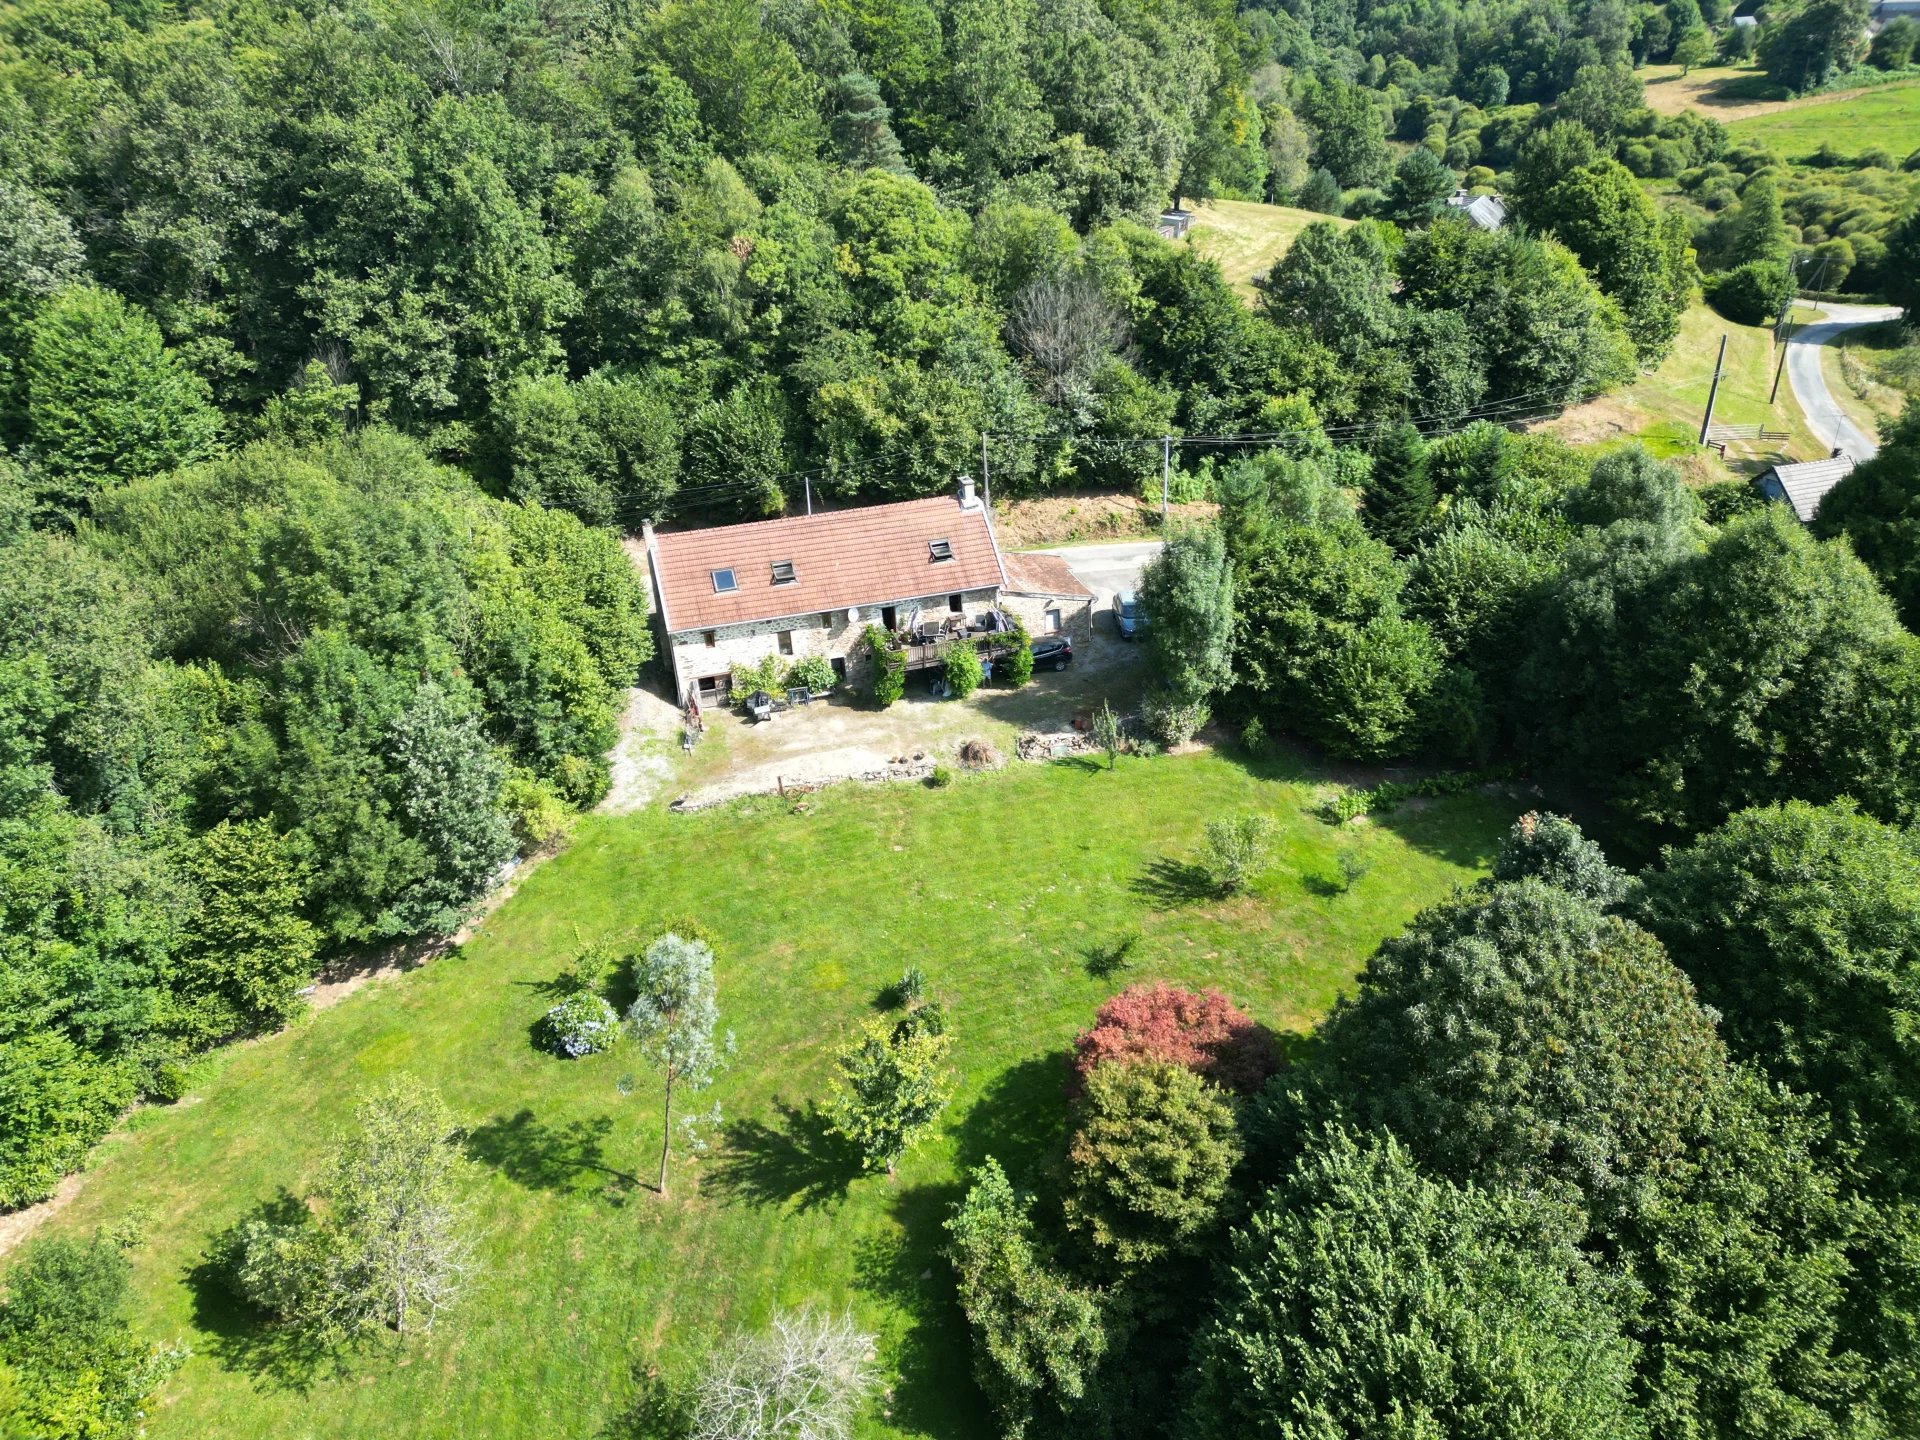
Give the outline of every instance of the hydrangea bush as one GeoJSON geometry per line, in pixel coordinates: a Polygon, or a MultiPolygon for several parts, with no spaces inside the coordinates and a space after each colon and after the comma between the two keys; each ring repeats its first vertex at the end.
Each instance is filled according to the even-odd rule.
{"type": "Polygon", "coordinates": [[[565,1058],[579,1058],[610,1049],[618,1034],[618,1017],[613,1007],[604,999],[589,991],[581,991],[567,997],[547,1011],[543,1021],[544,1040],[553,1052],[565,1058]]]}

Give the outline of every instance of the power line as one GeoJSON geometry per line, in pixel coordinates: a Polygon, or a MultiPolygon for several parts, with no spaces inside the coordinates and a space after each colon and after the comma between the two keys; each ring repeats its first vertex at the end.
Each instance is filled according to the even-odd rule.
{"type": "MultiPolygon", "coordinates": [[[[1428,438],[1442,438],[1480,422],[1514,424],[1574,407],[1606,393],[1598,389],[1567,396],[1560,386],[1549,386],[1481,402],[1466,408],[1374,420],[1241,433],[1138,436],[1075,435],[1060,431],[1020,432],[983,431],[983,465],[986,442],[1073,445],[1093,455],[1150,447],[1163,450],[1163,464],[1170,463],[1172,449],[1278,448],[1322,436],[1331,441],[1361,441],[1404,423],[1416,427],[1428,438]]],[[[776,488],[784,497],[800,484],[823,477],[856,485],[921,478],[923,468],[884,470],[880,467],[913,454],[897,445],[869,457],[762,476],[751,475],[675,488],[671,499],[703,497],[711,501],[731,495],[764,495],[776,488]]],[[[1708,377],[1669,382],[1669,388],[1678,389],[1708,377]]]]}

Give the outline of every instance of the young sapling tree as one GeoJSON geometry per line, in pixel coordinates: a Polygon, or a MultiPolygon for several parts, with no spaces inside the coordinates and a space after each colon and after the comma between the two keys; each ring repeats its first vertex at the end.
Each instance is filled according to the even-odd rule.
{"type": "Polygon", "coordinates": [[[663,1086],[662,1148],[656,1190],[663,1198],[667,1191],[674,1100],[677,1092],[699,1091],[709,1085],[733,1050],[733,1034],[718,1036],[717,990],[713,973],[714,954],[707,944],[668,932],[632,961],[636,996],[627,1014],[627,1027],[645,1060],[661,1074],[663,1086]]]}

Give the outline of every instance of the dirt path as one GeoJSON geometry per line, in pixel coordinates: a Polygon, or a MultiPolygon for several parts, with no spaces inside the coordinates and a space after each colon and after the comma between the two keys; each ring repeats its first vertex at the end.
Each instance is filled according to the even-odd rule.
{"type": "Polygon", "coordinates": [[[650,688],[636,687],[629,691],[627,707],[622,717],[619,738],[610,757],[612,781],[609,793],[598,808],[604,814],[628,814],[641,808],[651,801],[674,776],[682,717],[674,705],[650,688]]]}
{"type": "Polygon", "coordinates": [[[76,1171],[63,1179],[52,1196],[38,1204],[0,1215],[0,1257],[4,1257],[31,1236],[37,1228],[66,1206],[80,1191],[86,1175],[86,1171],[76,1171]]]}

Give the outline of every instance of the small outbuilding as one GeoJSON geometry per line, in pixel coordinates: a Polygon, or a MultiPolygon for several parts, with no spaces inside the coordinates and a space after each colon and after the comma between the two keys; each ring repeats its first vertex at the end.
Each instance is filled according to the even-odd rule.
{"type": "Polygon", "coordinates": [[[1008,583],[1000,596],[1003,610],[1019,619],[1033,637],[1063,633],[1084,644],[1092,641],[1094,596],[1075,576],[1067,562],[1060,556],[1041,553],[1010,553],[1002,557],[1008,583]]]}
{"type": "Polygon", "coordinates": [[[1448,200],[1448,205],[1458,211],[1473,225],[1486,232],[1498,232],[1505,224],[1509,215],[1504,202],[1498,194],[1474,195],[1464,188],[1456,190],[1448,200]]]}
{"type": "Polygon", "coordinates": [[[1845,453],[1837,453],[1826,460],[1775,465],[1758,476],[1757,486],[1764,497],[1789,505],[1798,520],[1805,524],[1811,523],[1826,495],[1855,468],[1856,462],[1845,453]]]}
{"type": "Polygon", "coordinates": [[[1156,230],[1164,238],[1171,240],[1179,240],[1187,235],[1193,219],[1192,213],[1176,205],[1161,213],[1156,224],[1156,230]]]}

